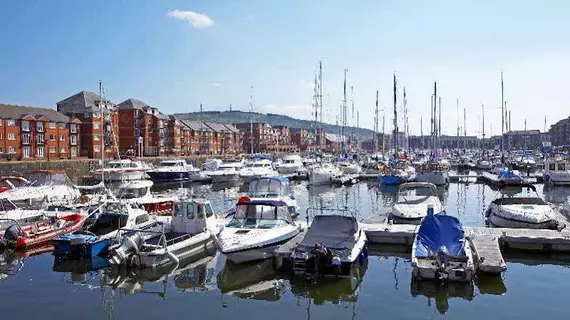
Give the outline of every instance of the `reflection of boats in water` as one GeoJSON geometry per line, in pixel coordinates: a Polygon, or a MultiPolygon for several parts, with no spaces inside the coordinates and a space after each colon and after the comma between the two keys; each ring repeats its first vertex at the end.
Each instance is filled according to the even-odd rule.
{"type": "Polygon", "coordinates": [[[12,276],[14,276],[23,268],[24,264],[24,259],[11,250],[6,250],[0,254],[0,282],[12,276]]]}
{"type": "Polygon", "coordinates": [[[352,268],[350,277],[326,277],[314,283],[310,283],[302,280],[291,282],[291,291],[296,297],[309,298],[317,305],[321,305],[327,302],[336,303],[348,302],[346,303],[356,302],[358,298],[359,289],[368,266],[368,262],[361,266],[355,266],[352,268]]]}
{"type": "Polygon", "coordinates": [[[545,200],[551,203],[558,204],[564,204],[569,202],[570,200],[570,187],[554,187],[547,185],[545,185],[543,189],[543,193],[544,197],[545,200]]]}
{"type": "MultiPolygon", "coordinates": [[[[203,288],[207,288],[207,281],[212,277],[203,276],[198,278],[193,281],[189,281],[185,276],[192,275],[197,268],[201,271],[208,270],[208,264],[212,262],[214,257],[210,251],[209,255],[204,254],[198,260],[194,259],[181,260],[178,267],[172,265],[156,268],[133,269],[127,270],[114,268],[106,270],[101,278],[101,284],[108,286],[114,289],[119,289],[124,293],[129,295],[141,293],[154,293],[163,296],[166,294],[166,286],[169,277],[173,277],[177,288],[192,288],[196,287],[203,288]],[[164,290],[157,292],[153,292],[144,290],[145,283],[162,283],[164,290]]],[[[213,270],[208,272],[213,274],[213,270]]]]}
{"type": "Polygon", "coordinates": [[[92,256],[79,259],[75,259],[55,258],[52,270],[58,273],[71,273],[71,280],[74,282],[84,282],[88,273],[102,269],[110,266],[106,258],[98,256],[92,256]]]}
{"type": "Polygon", "coordinates": [[[428,305],[431,305],[431,299],[435,299],[435,307],[441,314],[445,314],[449,309],[449,302],[450,298],[461,298],[470,301],[474,298],[474,286],[472,282],[467,283],[449,282],[444,283],[433,281],[416,281],[412,280],[410,287],[411,294],[413,297],[424,296],[428,298],[428,305]]]}
{"type": "Polygon", "coordinates": [[[241,183],[240,181],[231,181],[227,182],[217,182],[212,184],[211,186],[211,190],[214,191],[220,191],[228,189],[235,188],[239,187],[241,183]]]}
{"type": "Polygon", "coordinates": [[[276,274],[275,263],[273,259],[269,259],[261,261],[243,264],[237,264],[227,260],[223,268],[217,276],[217,285],[221,293],[233,295],[241,299],[247,299],[271,301],[278,301],[283,294],[288,288],[287,281],[277,278],[276,274]]]}

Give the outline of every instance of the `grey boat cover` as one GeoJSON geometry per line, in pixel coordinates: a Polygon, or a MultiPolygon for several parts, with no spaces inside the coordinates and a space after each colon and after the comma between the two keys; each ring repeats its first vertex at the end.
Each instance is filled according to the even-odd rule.
{"type": "Polygon", "coordinates": [[[334,249],[345,249],[354,247],[357,237],[357,233],[359,229],[357,221],[355,217],[335,215],[317,215],[313,220],[303,240],[300,244],[301,247],[312,247],[317,243],[323,243],[327,248],[334,249]]]}

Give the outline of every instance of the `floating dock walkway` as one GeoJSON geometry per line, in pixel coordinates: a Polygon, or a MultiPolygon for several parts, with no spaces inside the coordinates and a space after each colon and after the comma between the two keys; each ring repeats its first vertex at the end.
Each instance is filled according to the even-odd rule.
{"type": "MultiPolygon", "coordinates": [[[[484,182],[493,185],[499,185],[500,183],[497,175],[493,174],[489,172],[484,171],[479,173],[459,174],[455,172],[450,172],[449,177],[451,182],[484,182]]],[[[522,175],[523,181],[523,186],[532,184],[543,183],[543,175],[540,173],[535,173],[528,175],[522,175]]],[[[515,185],[520,185],[519,183],[515,185]]]]}

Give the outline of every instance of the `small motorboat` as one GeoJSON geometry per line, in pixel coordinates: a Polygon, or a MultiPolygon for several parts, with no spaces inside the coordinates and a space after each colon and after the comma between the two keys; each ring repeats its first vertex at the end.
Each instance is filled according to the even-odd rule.
{"type": "Polygon", "coordinates": [[[504,170],[499,173],[498,178],[498,183],[501,185],[519,185],[524,184],[524,181],[519,171],[517,170],[504,170]]]}
{"type": "Polygon", "coordinates": [[[544,168],[545,168],[543,173],[544,177],[545,183],[552,185],[570,185],[570,164],[567,160],[559,159],[555,159],[551,160],[546,160],[544,168]]]}
{"type": "Polygon", "coordinates": [[[301,227],[294,222],[288,206],[285,202],[262,199],[255,200],[248,197],[241,197],[236,206],[236,210],[232,218],[215,238],[216,244],[220,252],[226,255],[227,260],[237,263],[243,263],[251,261],[260,260],[272,257],[277,246],[295,237],[300,231],[301,227]]]}
{"type": "Polygon", "coordinates": [[[240,181],[239,168],[235,163],[221,163],[215,170],[207,172],[207,175],[211,178],[213,183],[233,182],[240,181]]]}
{"type": "Polygon", "coordinates": [[[81,196],[80,192],[72,183],[68,176],[64,171],[48,170],[41,170],[33,172],[28,178],[28,182],[16,188],[0,193],[0,199],[6,199],[21,207],[30,206],[34,206],[40,204],[67,204],[75,202],[81,196]]]}
{"type": "Polygon", "coordinates": [[[151,190],[153,182],[149,180],[137,180],[135,181],[126,181],[120,185],[116,194],[117,199],[122,200],[126,203],[135,204],[143,206],[146,211],[151,214],[158,215],[170,216],[172,212],[174,202],[177,201],[178,197],[174,195],[164,194],[153,194],[151,190]]]}
{"type": "Polygon", "coordinates": [[[249,183],[255,178],[272,176],[276,176],[279,174],[273,168],[272,162],[267,159],[260,159],[245,163],[245,167],[240,170],[239,174],[241,178],[244,183],[249,183]]]}
{"type": "MultiPolygon", "coordinates": [[[[564,227],[559,221],[555,219],[556,215],[554,206],[547,203],[537,195],[533,197],[505,197],[503,196],[492,201],[486,212],[487,219],[492,225],[497,227],[512,228],[541,229],[559,229],[564,227]]],[[[536,192],[536,188],[532,185],[528,187],[536,192]]]]}
{"type": "Polygon", "coordinates": [[[107,202],[101,209],[101,213],[98,218],[98,221],[87,230],[82,230],[72,233],[63,235],[58,237],[53,240],[54,248],[53,255],[60,257],[65,257],[73,259],[89,258],[106,254],[109,248],[117,239],[118,228],[140,229],[148,231],[161,231],[165,229],[165,224],[169,223],[170,217],[159,217],[151,215],[144,210],[133,207],[129,204],[120,202],[107,202]]]}
{"type": "Polygon", "coordinates": [[[178,266],[180,261],[198,256],[215,248],[213,239],[213,235],[218,232],[218,222],[210,204],[207,200],[191,199],[185,199],[176,203],[169,230],[160,232],[137,229],[119,229],[119,243],[110,248],[110,264],[117,266],[125,266],[129,268],[155,268],[169,266],[178,266]]]}
{"type": "Polygon", "coordinates": [[[456,217],[440,214],[439,215],[433,214],[433,209],[430,208],[427,215],[422,221],[412,246],[411,260],[413,269],[412,275],[415,280],[430,280],[460,282],[468,282],[472,281],[475,270],[472,251],[470,243],[466,238],[460,222],[456,217]]]}
{"type": "Polygon", "coordinates": [[[10,190],[15,189],[28,183],[30,182],[26,179],[22,177],[8,176],[2,176],[4,177],[0,177],[0,193],[10,190]]]}
{"type": "Polygon", "coordinates": [[[491,170],[493,167],[492,163],[489,160],[485,159],[479,159],[477,162],[476,167],[477,169],[482,170],[491,170]]]}
{"type": "MultiPolygon", "coordinates": [[[[303,239],[289,257],[295,275],[307,278],[321,278],[328,275],[339,276],[350,276],[352,268],[357,264],[365,264],[368,256],[367,247],[367,239],[364,231],[354,214],[347,210],[332,210],[331,214],[321,214],[315,215],[303,239]]],[[[308,211],[307,220],[309,215],[308,211]]]]}
{"type": "Polygon", "coordinates": [[[154,182],[167,182],[190,181],[202,181],[207,179],[208,177],[200,171],[200,169],[195,167],[183,159],[167,159],[161,161],[155,169],[147,171],[147,173],[154,182]]]}
{"type": "Polygon", "coordinates": [[[16,249],[25,249],[37,247],[50,243],[55,238],[61,235],[74,232],[81,229],[86,219],[82,214],[73,214],[61,217],[38,217],[37,220],[21,225],[15,221],[12,225],[5,230],[4,234],[0,239],[6,246],[16,249]]]}
{"type": "Polygon", "coordinates": [[[448,171],[448,167],[444,165],[439,161],[432,159],[423,163],[420,168],[420,172],[416,176],[416,181],[421,182],[426,182],[431,183],[437,186],[440,185],[448,185],[450,181],[448,171]]]}
{"type": "Polygon", "coordinates": [[[433,208],[435,215],[444,212],[444,208],[437,194],[437,187],[433,184],[425,182],[414,182],[412,183],[405,183],[399,186],[397,199],[391,210],[390,217],[394,221],[413,224],[415,223],[419,223],[421,219],[425,217],[430,206],[433,208]]]}
{"type": "Polygon", "coordinates": [[[110,160],[104,168],[91,171],[91,175],[95,180],[114,181],[137,180],[143,180],[148,178],[147,171],[152,170],[152,166],[145,162],[131,158],[123,158],[125,159],[110,160]]]}
{"type": "Polygon", "coordinates": [[[319,165],[317,165],[310,170],[309,180],[311,185],[323,185],[332,184],[333,180],[342,177],[343,173],[338,167],[331,163],[322,163],[319,165]]]}
{"type": "Polygon", "coordinates": [[[283,157],[282,161],[280,164],[276,165],[276,170],[277,170],[279,174],[292,174],[296,173],[301,169],[304,167],[301,156],[294,154],[296,155],[290,155],[283,157]]]}

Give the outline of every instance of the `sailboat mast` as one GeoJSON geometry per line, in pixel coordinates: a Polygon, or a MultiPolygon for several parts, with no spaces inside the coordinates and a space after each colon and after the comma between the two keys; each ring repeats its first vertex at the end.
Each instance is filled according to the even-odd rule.
{"type": "Polygon", "coordinates": [[[250,88],[251,89],[250,94],[249,100],[250,116],[250,151],[253,156],[254,152],[254,147],[253,128],[253,85],[251,85],[250,88]]]}
{"type": "Polygon", "coordinates": [[[436,119],[437,119],[437,82],[434,82],[433,106],[433,126],[434,130],[432,140],[433,138],[433,148],[435,152],[438,148],[437,143],[437,139],[438,131],[436,119]]]}
{"type": "Polygon", "coordinates": [[[503,72],[501,72],[501,120],[502,125],[501,132],[501,151],[504,152],[504,142],[505,120],[505,115],[504,110],[505,112],[504,92],[503,76],[503,72]]]}
{"type": "Polygon", "coordinates": [[[408,117],[407,103],[406,92],[405,87],[403,87],[403,99],[404,119],[404,127],[405,141],[405,145],[403,146],[405,149],[409,149],[409,143],[408,136],[409,138],[408,117]]]}
{"type": "Polygon", "coordinates": [[[345,138],[345,131],[347,115],[347,75],[348,69],[344,69],[344,75],[343,96],[343,102],[341,116],[341,120],[342,124],[341,129],[341,152],[344,153],[346,148],[345,143],[346,145],[345,138]]]}
{"type": "Polygon", "coordinates": [[[322,139],[323,133],[323,125],[322,127],[323,119],[323,77],[322,66],[322,62],[320,59],[319,64],[319,72],[318,79],[319,85],[318,90],[318,94],[319,116],[319,128],[321,136],[319,140],[319,147],[322,148],[324,143],[324,139],[322,139]]]}
{"type": "Polygon", "coordinates": [[[397,83],[395,74],[394,72],[393,79],[393,87],[394,107],[394,148],[396,154],[398,150],[398,128],[397,107],[397,83]]]}
{"type": "Polygon", "coordinates": [[[430,96],[430,140],[431,140],[429,144],[433,151],[434,147],[434,119],[433,106],[434,102],[433,100],[434,96],[432,93],[430,96]]]}
{"type": "MultiPolygon", "coordinates": [[[[354,120],[355,115],[354,102],[354,92],[352,84],[350,88],[351,90],[351,110],[352,108],[351,117],[351,124],[350,122],[351,130],[351,137],[354,137],[355,133],[354,120]]],[[[351,146],[350,146],[351,148],[353,147],[351,146]]],[[[350,142],[350,139],[349,140],[350,142]]]]}
{"type": "Polygon", "coordinates": [[[438,132],[437,141],[437,145],[440,146],[441,127],[441,95],[439,98],[439,102],[438,119],[438,132]]]}
{"type": "Polygon", "coordinates": [[[314,118],[314,122],[313,127],[314,125],[315,148],[317,145],[318,141],[318,117],[320,112],[319,109],[319,94],[318,81],[317,74],[315,74],[314,81],[313,105],[314,118]]]}
{"type": "Polygon", "coordinates": [[[457,97],[456,102],[456,107],[457,125],[457,147],[459,150],[459,146],[460,128],[460,119],[459,104],[459,100],[457,97]]]}
{"type": "Polygon", "coordinates": [[[100,122],[100,127],[102,131],[101,138],[101,163],[102,167],[101,174],[101,180],[104,184],[104,169],[103,171],[104,166],[105,152],[105,146],[104,125],[103,118],[104,120],[103,111],[103,89],[102,82],[103,81],[99,80],[99,110],[100,118],[101,124],[100,122]]]}
{"type": "Polygon", "coordinates": [[[375,155],[378,151],[378,129],[379,123],[378,125],[379,119],[378,105],[379,101],[379,92],[377,89],[376,94],[375,112],[374,115],[374,135],[373,139],[374,143],[374,147],[375,155]]]}

